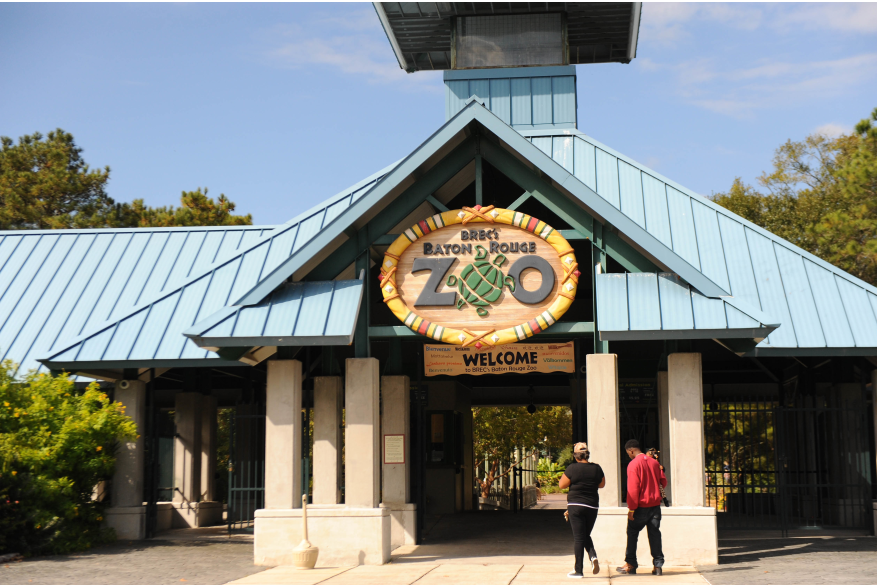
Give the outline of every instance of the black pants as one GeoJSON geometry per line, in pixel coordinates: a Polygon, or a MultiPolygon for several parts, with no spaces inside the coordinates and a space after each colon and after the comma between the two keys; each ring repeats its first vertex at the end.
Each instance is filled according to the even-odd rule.
{"type": "Polygon", "coordinates": [[[639,533],[646,527],[654,567],[662,567],[664,563],[664,558],[662,550],[662,539],[660,530],[661,510],[659,506],[645,508],[641,507],[634,511],[634,520],[628,520],[627,531],[627,543],[625,560],[631,567],[637,568],[636,552],[639,533]]]}
{"type": "Polygon", "coordinates": [[[584,551],[587,550],[590,559],[598,558],[590,535],[596,521],[598,513],[597,509],[583,506],[569,505],[568,509],[570,525],[574,536],[575,572],[579,573],[583,573],[583,563],[584,551]]]}

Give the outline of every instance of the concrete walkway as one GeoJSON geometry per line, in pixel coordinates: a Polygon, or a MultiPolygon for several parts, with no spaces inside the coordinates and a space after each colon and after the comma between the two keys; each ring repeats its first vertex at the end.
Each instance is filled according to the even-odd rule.
{"type": "Polygon", "coordinates": [[[598,575],[588,575],[583,579],[570,579],[565,576],[570,568],[541,563],[515,564],[459,564],[403,563],[393,562],[382,566],[365,566],[341,568],[318,568],[311,570],[298,570],[293,567],[278,567],[229,583],[235,585],[479,585],[543,585],[547,584],[626,585],[707,585],[706,580],[693,568],[667,568],[660,578],[647,574],[632,576],[620,575],[613,569],[603,568],[598,575]]]}
{"type": "Polygon", "coordinates": [[[291,567],[278,567],[237,580],[232,584],[284,584],[289,585],[340,584],[363,585],[430,585],[533,585],[562,583],[598,585],[619,584],[708,584],[694,568],[666,568],[663,577],[652,577],[650,566],[640,567],[643,573],[635,576],[621,576],[615,571],[616,565],[604,565],[598,575],[587,575],[584,580],[569,579],[565,575],[573,569],[572,533],[562,516],[565,505],[565,494],[562,501],[556,498],[539,502],[542,507],[515,514],[503,511],[474,512],[450,516],[426,518],[423,545],[398,547],[387,565],[334,568],[319,568],[309,571],[301,571],[291,567]]]}

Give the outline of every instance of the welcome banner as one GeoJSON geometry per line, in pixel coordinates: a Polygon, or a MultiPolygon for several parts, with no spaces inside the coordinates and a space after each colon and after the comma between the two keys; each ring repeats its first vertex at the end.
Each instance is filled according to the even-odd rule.
{"type": "Polygon", "coordinates": [[[474,375],[539,372],[543,373],[558,372],[575,373],[574,342],[565,343],[515,343],[496,347],[484,346],[482,348],[424,344],[425,376],[473,374],[474,375]]]}

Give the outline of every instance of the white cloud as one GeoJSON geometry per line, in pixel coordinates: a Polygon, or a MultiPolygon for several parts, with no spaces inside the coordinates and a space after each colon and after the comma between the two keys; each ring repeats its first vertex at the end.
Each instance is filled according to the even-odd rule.
{"type": "Polygon", "coordinates": [[[877,33],[877,3],[869,2],[860,3],[844,3],[789,5],[779,13],[774,25],[778,27],[801,28],[809,30],[832,30],[845,32],[868,33],[877,33]]]}
{"type": "Polygon", "coordinates": [[[814,129],[813,133],[824,135],[830,137],[838,137],[852,132],[852,128],[842,124],[832,123],[826,123],[814,129]]]}
{"type": "Polygon", "coordinates": [[[761,25],[763,18],[763,10],[759,5],[749,4],[705,3],[645,3],[643,7],[642,25],[643,29],[642,36],[644,40],[656,42],[660,44],[672,44],[690,36],[690,23],[702,21],[711,22],[721,22],[736,29],[753,30],[761,25]]]}
{"type": "Polygon", "coordinates": [[[861,33],[877,33],[877,3],[870,2],[854,3],[783,3],[779,4],[731,3],[709,3],[645,3],[643,7],[642,31],[641,36],[642,40],[665,45],[673,44],[691,37],[693,28],[702,23],[719,23],[735,29],[749,31],[766,28],[783,33],[805,30],[831,31],[861,33]]]}
{"type": "Polygon", "coordinates": [[[649,72],[671,77],[674,92],[692,104],[710,111],[738,118],[749,118],[758,110],[769,109],[813,99],[825,99],[846,93],[877,76],[877,53],[867,53],[839,59],[796,63],[764,60],[748,67],[724,69],[716,64],[715,60],[704,58],[673,65],[649,62],[644,69],[649,72]]]}
{"type": "Polygon", "coordinates": [[[278,25],[264,35],[263,41],[268,47],[263,53],[272,65],[285,68],[300,69],[311,67],[334,68],[345,74],[365,76],[369,83],[398,83],[401,89],[440,91],[442,86],[437,77],[426,72],[408,74],[401,69],[374,13],[366,21],[367,11],[344,16],[331,16],[309,23],[285,24],[278,25]],[[347,29],[354,32],[345,35],[340,29],[347,29]],[[326,35],[327,29],[333,33],[326,35]]]}

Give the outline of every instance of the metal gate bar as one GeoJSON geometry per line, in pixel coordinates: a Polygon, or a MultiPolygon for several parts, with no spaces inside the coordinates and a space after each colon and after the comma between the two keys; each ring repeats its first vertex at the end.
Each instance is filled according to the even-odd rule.
{"type": "Polygon", "coordinates": [[[245,404],[236,406],[231,428],[229,468],[229,482],[227,516],[228,532],[252,532],[254,525],[254,511],[264,508],[265,451],[265,406],[258,404],[245,404]]]}
{"type": "Polygon", "coordinates": [[[864,530],[869,527],[870,479],[864,410],[859,402],[841,402],[834,393],[823,395],[794,396],[795,405],[783,406],[777,401],[767,401],[758,398],[719,403],[712,402],[704,407],[706,502],[717,510],[717,521],[720,528],[776,530],[787,536],[790,529],[850,528],[864,530]]]}

